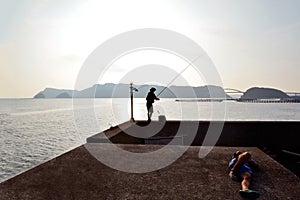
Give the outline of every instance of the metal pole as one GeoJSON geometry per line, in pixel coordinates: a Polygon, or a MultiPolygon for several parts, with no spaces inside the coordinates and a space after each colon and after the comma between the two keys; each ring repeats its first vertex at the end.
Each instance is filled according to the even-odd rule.
{"type": "Polygon", "coordinates": [[[131,106],[131,120],[134,121],[133,112],[133,84],[131,81],[130,86],[130,92],[131,106]]]}

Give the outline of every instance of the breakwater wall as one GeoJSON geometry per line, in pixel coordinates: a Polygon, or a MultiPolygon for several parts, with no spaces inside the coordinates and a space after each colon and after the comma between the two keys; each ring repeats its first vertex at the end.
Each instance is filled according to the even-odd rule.
{"type": "Polygon", "coordinates": [[[249,99],[233,98],[229,99],[225,98],[225,99],[220,98],[216,99],[210,98],[201,98],[197,99],[177,99],[174,101],[183,102],[217,102],[230,101],[234,101],[244,103],[300,103],[300,99],[299,98],[281,99],[249,99]]]}
{"type": "MultiPolygon", "coordinates": [[[[224,121],[226,122],[217,121],[154,121],[149,124],[145,121],[138,121],[134,123],[127,122],[117,127],[113,127],[106,131],[93,136],[87,139],[87,143],[104,143],[108,142],[124,144],[164,144],[166,143],[176,136],[182,145],[188,145],[187,143],[190,139],[190,127],[198,127],[197,133],[193,139],[192,146],[201,146],[207,134],[208,128],[219,127],[223,126],[218,140],[215,146],[242,146],[247,147],[251,146],[262,147],[266,147],[273,150],[279,150],[286,149],[298,152],[300,151],[300,122],[294,121],[224,121]],[[145,137],[145,132],[154,130],[155,128],[159,130],[154,135],[150,137],[145,137]],[[184,133],[178,134],[179,127],[185,130],[184,133]],[[137,135],[137,137],[129,134],[133,132],[137,135]]],[[[212,143],[207,143],[207,145],[215,145],[212,143]]],[[[217,136],[209,136],[213,138],[217,136]]]]}

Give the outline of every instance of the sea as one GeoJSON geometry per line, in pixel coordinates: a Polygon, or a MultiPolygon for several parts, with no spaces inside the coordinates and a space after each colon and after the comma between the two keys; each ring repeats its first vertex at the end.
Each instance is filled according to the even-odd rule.
{"type": "MultiPolygon", "coordinates": [[[[64,153],[85,143],[87,137],[100,132],[112,126],[115,126],[130,119],[130,103],[129,99],[120,99],[101,98],[97,99],[0,99],[0,182],[4,181],[64,153]]],[[[203,120],[252,121],[300,121],[300,103],[249,103],[229,101],[219,102],[202,102],[176,101],[176,99],[162,99],[154,103],[154,112],[152,117],[153,121],[163,114],[169,120],[203,120]]],[[[145,99],[134,99],[133,105],[133,112],[135,120],[144,120],[147,116],[146,112],[145,99]]]]}

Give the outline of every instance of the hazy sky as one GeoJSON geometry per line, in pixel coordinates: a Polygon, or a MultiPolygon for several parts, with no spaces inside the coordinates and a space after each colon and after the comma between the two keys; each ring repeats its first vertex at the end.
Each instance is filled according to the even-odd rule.
{"type": "MultiPolygon", "coordinates": [[[[104,41],[120,33],[140,28],[160,28],[172,30],[185,35],[195,41],[205,50],[216,66],[223,81],[224,86],[244,90],[252,86],[273,87],[288,91],[300,91],[299,81],[300,71],[300,0],[209,0],[205,1],[197,0],[184,0],[180,1],[172,0],[145,1],[139,0],[134,1],[65,0],[0,0],[0,98],[17,97],[31,97],[46,87],[66,88],[72,89],[79,71],[84,61],[91,52],[104,41]]],[[[122,72],[121,61],[112,72],[115,76],[106,78],[114,83],[118,73],[122,72]]]]}

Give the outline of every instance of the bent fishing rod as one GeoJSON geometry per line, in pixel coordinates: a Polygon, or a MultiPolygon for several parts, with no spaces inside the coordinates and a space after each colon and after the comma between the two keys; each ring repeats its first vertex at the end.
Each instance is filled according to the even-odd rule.
{"type": "Polygon", "coordinates": [[[179,73],[166,85],[168,86],[166,86],[161,90],[157,96],[158,97],[169,87],[171,83],[175,81],[181,74],[197,60],[204,55],[200,55],[193,60],[179,73]]]}

